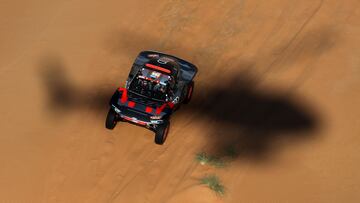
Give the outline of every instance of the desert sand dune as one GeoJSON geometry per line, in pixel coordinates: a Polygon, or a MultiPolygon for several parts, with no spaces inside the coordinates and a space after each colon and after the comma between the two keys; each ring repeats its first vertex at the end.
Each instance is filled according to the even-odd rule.
{"type": "Polygon", "coordinates": [[[360,3],[356,0],[337,1],[333,0],[299,1],[285,0],[257,1],[186,1],[174,0],[142,1],[136,0],[108,1],[82,0],[53,1],[37,0],[30,1],[4,0],[0,2],[0,86],[1,90],[0,113],[0,202],[175,202],[358,202],[360,198],[359,150],[360,82],[360,3]],[[182,107],[173,117],[169,137],[163,146],[154,145],[152,131],[125,123],[119,123],[113,131],[105,130],[104,123],[110,97],[116,88],[123,85],[137,52],[148,49],[169,53],[191,61],[200,68],[195,81],[195,93],[191,104],[182,107]],[[194,160],[196,154],[203,151],[230,161],[227,152],[230,148],[235,154],[226,167],[222,168],[201,165],[194,160]],[[218,196],[206,186],[199,184],[199,179],[208,174],[217,174],[225,187],[225,196],[218,196]]]}

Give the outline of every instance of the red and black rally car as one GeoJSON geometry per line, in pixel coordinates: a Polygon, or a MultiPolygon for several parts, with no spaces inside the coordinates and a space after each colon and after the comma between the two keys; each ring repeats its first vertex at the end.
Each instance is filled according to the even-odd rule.
{"type": "Polygon", "coordinates": [[[169,132],[170,118],[173,112],[177,110],[182,103],[188,103],[193,95],[194,85],[193,79],[198,71],[196,66],[182,59],[166,54],[153,51],[143,51],[137,57],[132,67],[127,80],[125,86],[117,89],[110,100],[110,108],[106,120],[106,128],[113,129],[116,125],[118,121],[125,121],[143,126],[155,132],[155,144],[163,144],[169,132]]]}

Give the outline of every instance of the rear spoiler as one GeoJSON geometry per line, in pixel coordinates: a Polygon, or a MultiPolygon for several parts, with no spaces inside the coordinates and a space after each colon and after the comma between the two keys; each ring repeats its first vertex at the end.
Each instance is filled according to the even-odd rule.
{"type": "Polygon", "coordinates": [[[153,58],[156,57],[156,58],[161,57],[167,57],[175,59],[180,66],[180,73],[181,77],[180,79],[187,81],[192,81],[192,80],[195,76],[197,73],[198,69],[196,66],[189,62],[180,58],[174,56],[159,52],[155,51],[142,51],[144,52],[140,52],[136,59],[134,63],[135,66],[140,67],[142,66],[153,58]]]}

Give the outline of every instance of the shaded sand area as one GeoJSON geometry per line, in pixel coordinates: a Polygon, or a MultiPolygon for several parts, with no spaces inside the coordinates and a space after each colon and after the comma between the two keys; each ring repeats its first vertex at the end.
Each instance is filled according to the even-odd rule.
{"type": "Polygon", "coordinates": [[[297,1],[287,0],[171,1],[107,0],[103,1],[87,0],[44,1],[1,0],[0,5],[0,164],[0,202],[150,202],[224,202],[228,203],[247,202],[358,202],[360,198],[359,148],[360,135],[360,2],[356,0],[339,1],[335,0],[297,1]],[[176,113],[172,120],[172,128],[164,146],[156,146],[151,131],[121,122],[112,132],[104,128],[108,100],[115,89],[123,85],[131,65],[138,52],[147,48],[176,55],[192,62],[199,67],[193,101],[176,113]],[[202,151],[222,157],[229,148],[235,151],[236,157],[225,167],[219,169],[201,165],[194,161],[195,154],[202,151]],[[225,187],[225,195],[220,197],[198,182],[205,174],[217,174],[225,187]]]}

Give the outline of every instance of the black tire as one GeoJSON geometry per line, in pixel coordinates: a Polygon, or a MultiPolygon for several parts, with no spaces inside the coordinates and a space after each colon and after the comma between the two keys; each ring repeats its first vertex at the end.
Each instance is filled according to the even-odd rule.
{"type": "Polygon", "coordinates": [[[112,109],[110,109],[107,115],[106,122],[105,124],[106,128],[111,130],[116,126],[117,122],[117,116],[116,112],[112,109]]]}
{"type": "Polygon", "coordinates": [[[184,101],[183,102],[184,104],[188,104],[191,100],[193,94],[194,88],[194,83],[192,80],[189,85],[188,84],[187,88],[184,101]]]}
{"type": "Polygon", "coordinates": [[[156,129],[155,134],[155,143],[159,145],[162,145],[165,141],[168,135],[169,130],[170,126],[170,124],[168,121],[167,123],[159,125],[156,129]]]}

